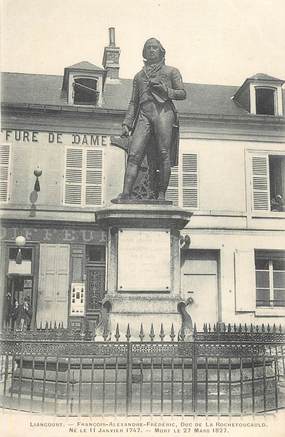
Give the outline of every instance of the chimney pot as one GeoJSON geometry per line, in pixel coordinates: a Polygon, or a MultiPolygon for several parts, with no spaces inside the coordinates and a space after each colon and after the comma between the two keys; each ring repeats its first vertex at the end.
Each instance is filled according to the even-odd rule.
{"type": "Polygon", "coordinates": [[[114,27],[110,27],[109,30],[109,46],[110,46],[114,47],[115,45],[115,29],[114,27]]]}

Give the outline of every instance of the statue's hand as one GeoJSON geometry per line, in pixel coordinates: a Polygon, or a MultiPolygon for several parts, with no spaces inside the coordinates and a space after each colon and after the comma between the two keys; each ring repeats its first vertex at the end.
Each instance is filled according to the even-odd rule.
{"type": "Polygon", "coordinates": [[[122,124],[122,128],[121,137],[128,137],[130,134],[130,130],[128,126],[124,124],[123,126],[122,124]]]}
{"type": "Polygon", "coordinates": [[[159,82],[154,80],[150,80],[149,83],[150,86],[152,90],[157,92],[158,93],[162,95],[167,95],[167,86],[163,82],[159,82]]]}

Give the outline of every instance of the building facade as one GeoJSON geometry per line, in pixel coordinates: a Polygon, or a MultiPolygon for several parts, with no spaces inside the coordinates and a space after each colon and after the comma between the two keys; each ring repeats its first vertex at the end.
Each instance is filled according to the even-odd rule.
{"type": "MultiPolygon", "coordinates": [[[[15,303],[20,306],[26,301],[30,306],[30,322],[32,326],[48,323],[79,326],[83,319],[95,324],[100,317],[106,286],[106,233],[96,223],[96,210],[107,205],[121,190],[127,154],[113,139],[121,130],[121,126],[131,93],[132,81],[118,77],[120,49],[116,46],[114,32],[111,28],[109,46],[105,48],[102,68],[85,61],[66,68],[61,76],[14,73],[2,73],[1,190],[1,290],[2,324],[18,324],[15,303]],[[25,245],[20,248],[21,262],[17,258],[19,250],[17,236],[25,237],[25,245]]],[[[237,86],[185,84],[187,99],[176,104],[180,117],[180,147],[178,167],[173,168],[167,196],[175,204],[192,211],[193,216],[181,236],[190,235],[190,244],[183,244],[181,250],[181,299],[193,298],[188,310],[196,324],[223,322],[227,323],[283,324],[285,312],[285,99],[282,80],[263,74],[256,74],[237,86]]]]}

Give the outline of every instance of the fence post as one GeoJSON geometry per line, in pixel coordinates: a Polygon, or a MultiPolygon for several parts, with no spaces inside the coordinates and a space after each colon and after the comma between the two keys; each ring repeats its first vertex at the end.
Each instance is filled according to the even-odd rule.
{"type": "Polygon", "coordinates": [[[197,358],[196,347],[197,343],[196,332],[196,326],[194,325],[193,339],[192,356],[192,405],[193,413],[197,412],[196,411],[197,393],[197,358]]]}
{"type": "Polygon", "coordinates": [[[132,345],[129,341],[127,344],[127,364],[126,362],[127,368],[127,373],[126,378],[127,376],[126,395],[126,409],[127,417],[129,414],[131,409],[132,399],[132,356],[131,349],[132,345]]]}

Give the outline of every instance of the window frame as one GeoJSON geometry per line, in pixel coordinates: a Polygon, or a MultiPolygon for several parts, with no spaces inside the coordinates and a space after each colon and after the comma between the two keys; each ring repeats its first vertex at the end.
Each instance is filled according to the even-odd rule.
{"type": "MultiPolygon", "coordinates": [[[[248,198],[247,207],[250,214],[252,218],[259,217],[264,217],[285,218],[285,211],[275,211],[271,210],[271,204],[270,183],[269,160],[269,156],[279,156],[285,158],[285,151],[277,150],[256,150],[252,149],[246,151],[247,155],[248,171],[247,173],[248,177],[248,198]],[[268,168],[267,175],[268,193],[268,197],[269,201],[267,210],[258,209],[254,209],[254,197],[253,176],[254,178],[253,169],[253,157],[263,157],[267,159],[267,164],[268,168]]],[[[284,201],[285,203],[285,193],[283,193],[284,201]]]]}
{"type": "Polygon", "coordinates": [[[96,107],[98,104],[100,94],[99,87],[99,79],[97,76],[75,75],[73,76],[72,85],[72,97],[73,103],[75,106],[90,107],[96,107]],[[92,80],[96,82],[96,90],[94,90],[97,94],[96,103],[81,103],[83,102],[77,103],[75,101],[75,84],[77,79],[87,79],[92,80]]]}
{"type": "Polygon", "coordinates": [[[80,71],[72,71],[74,72],[69,72],[68,84],[68,97],[67,95],[68,104],[76,107],[89,108],[93,108],[102,106],[102,95],[103,83],[103,79],[100,73],[96,73],[80,71]],[[89,79],[96,80],[97,82],[97,86],[98,98],[96,104],[80,104],[74,103],[74,81],[77,79],[89,79]]]}
{"type": "Polygon", "coordinates": [[[283,107],[282,100],[283,98],[281,85],[272,85],[271,83],[265,82],[267,81],[261,82],[259,80],[259,83],[250,83],[250,113],[257,116],[264,117],[271,117],[282,116],[283,114],[283,107]],[[257,114],[256,107],[256,90],[259,89],[269,89],[274,91],[274,114],[257,114]]]}
{"type": "MultiPolygon", "coordinates": [[[[285,269],[283,270],[274,270],[273,265],[274,260],[278,258],[283,258],[285,262],[285,251],[277,251],[255,250],[255,277],[258,271],[261,272],[268,272],[269,283],[269,287],[261,287],[257,287],[257,280],[255,290],[256,294],[256,309],[275,309],[280,310],[280,309],[285,311],[285,298],[284,301],[284,305],[274,305],[274,272],[280,271],[285,273],[285,269]],[[257,289],[263,289],[261,288],[267,289],[269,288],[269,305],[257,305],[257,289]],[[268,261],[268,269],[256,269],[256,263],[257,259],[260,259],[268,261]]],[[[285,290],[285,285],[284,288],[285,290]]]]}

